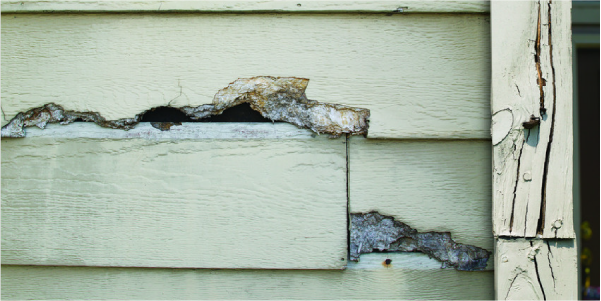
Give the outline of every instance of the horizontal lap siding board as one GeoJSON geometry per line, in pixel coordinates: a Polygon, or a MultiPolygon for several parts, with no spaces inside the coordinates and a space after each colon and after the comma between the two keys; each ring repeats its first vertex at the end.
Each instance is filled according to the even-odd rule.
{"type": "Polygon", "coordinates": [[[78,1],[67,0],[53,1],[23,0],[19,1],[2,1],[2,12],[40,12],[44,13],[63,12],[397,12],[400,7],[404,12],[435,13],[480,13],[489,11],[489,3],[485,1],[429,1],[425,2],[419,1],[326,1],[319,0],[299,1],[259,1],[255,0],[221,1],[186,1],[178,0],[156,1],[92,1],[88,0],[78,1]]]}
{"type": "Polygon", "coordinates": [[[55,267],[2,266],[2,299],[101,299],[150,300],[165,299],[169,300],[188,299],[235,299],[240,300],[263,299],[288,300],[299,299],[304,300],[399,299],[466,300],[470,299],[489,300],[493,298],[493,272],[462,272],[451,269],[442,269],[438,267],[431,269],[403,269],[387,268],[380,264],[370,269],[349,269],[341,271],[291,270],[233,270],[175,269],[55,267]]]}
{"type": "Polygon", "coordinates": [[[469,244],[492,251],[494,247],[493,242],[491,216],[491,147],[489,141],[435,141],[373,140],[353,137],[349,141],[349,196],[351,213],[377,211],[382,214],[391,216],[421,232],[433,231],[442,232],[451,232],[453,239],[460,243],[469,244]]]}
{"type": "Polygon", "coordinates": [[[237,79],[262,75],[303,77],[311,79],[306,92],[308,98],[323,102],[363,107],[371,110],[369,138],[490,138],[490,77],[489,16],[482,14],[305,14],[4,14],[2,18],[2,107],[4,114],[3,125],[19,112],[53,102],[69,110],[100,112],[107,119],[130,118],[152,107],[169,105],[176,106],[210,104],[215,93],[237,79]]]}
{"type": "MultiPolygon", "coordinates": [[[[292,137],[251,139],[245,138],[195,139],[145,138],[135,139],[30,137],[22,139],[2,139],[2,264],[43,265],[227,268],[340,269],[346,265],[347,245],[346,147],[344,139],[329,139],[324,136],[313,137],[309,131],[304,130],[292,137]]],[[[234,125],[191,124],[211,132],[231,130],[234,125]]],[[[288,124],[262,124],[263,131],[285,128],[293,132],[301,131],[288,124]]],[[[99,128],[93,124],[84,124],[88,127],[99,128]]]]}

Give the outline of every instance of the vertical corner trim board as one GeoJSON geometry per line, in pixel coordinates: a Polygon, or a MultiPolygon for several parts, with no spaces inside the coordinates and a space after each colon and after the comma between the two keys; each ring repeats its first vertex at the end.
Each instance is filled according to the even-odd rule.
{"type": "Polygon", "coordinates": [[[577,275],[577,255],[574,236],[572,197],[572,165],[573,149],[572,124],[571,1],[542,0],[538,1],[492,1],[491,7],[492,73],[492,99],[493,189],[493,228],[496,239],[495,270],[495,285],[496,299],[576,299],[578,294],[577,275]]]}
{"type": "Polygon", "coordinates": [[[498,238],[496,247],[495,268],[496,295],[495,300],[574,300],[578,299],[577,288],[577,252],[575,246],[575,241],[570,239],[556,240],[513,238],[498,238]]]}
{"type": "Polygon", "coordinates": [[[491,2],[492,60],[492,115],[493,164],[494,232],[496,236],[515,237],[574,238],[572,196],[572,96],[570,1],[545,1],[491,2]]]}

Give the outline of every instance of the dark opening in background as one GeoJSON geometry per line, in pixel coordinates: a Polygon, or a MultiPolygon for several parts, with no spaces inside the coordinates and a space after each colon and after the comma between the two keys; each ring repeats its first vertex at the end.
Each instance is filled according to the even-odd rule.
{"type": "Polygon", "coordinates": [[[588,287],[599,287],[600,259],[600,241],[599,224],[600,197],[599,188],[600,178],[599,159],[600,149],[599,145],[600,139],[599,121],[600,99],[600,53],[599,48],[582,48],[577,50],[578,96],[579,149],[580,163],[580,230],[581,240],[580,253],[583,294],[580,298],[589,299],[586,291],[588,287]]]}

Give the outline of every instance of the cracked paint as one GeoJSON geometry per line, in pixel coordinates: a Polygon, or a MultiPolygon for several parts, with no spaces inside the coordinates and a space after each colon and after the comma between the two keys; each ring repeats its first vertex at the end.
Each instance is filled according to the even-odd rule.
{"type": "MultiPolygon", "coordinates": [[[[206,104],[195,107],[186,106],[178,108],[193,120],[198,120],[215,115],[219,115],[229,108],[245,103],[250,104],[251,108],[272,121],[282,121],[290,123],[300,128],[307,128],[319,134],[329,134],[335,137],[339,137],[343,134],[360,135],[367,135],[370,112],[368,109],[352,107],[336,104],[321,103],[307,98],[305,93],[309,80],[305,78],[260,76],[258,77],[238,79],[219,91],[215,95],[211,104],[206,104]]],[[[134,127],[141,119],[145,111],[131,118],[115,120],[107,120],[96,112],[81,112],[65,110],[62,106],[55,104],[49,104],[18,114],[6,125],[2,129],[2,137],[25,137],[24,127],[36,126],[43,129],[47,123],[68,124],[78,120],[90,122],[94,122],[103,127],[128,130],[134,127]]]]}
{"type": "Polygon", "coordinates": [[[467,271],[485,270],[491,252],[474,246],[461,244],[454,241],[449,232],[425,232],[421,233],[406,224],[396,220],[392,217],[383,215],[376,212],[367,213],[351,213],[350,243],[350,260],[359,261],[360,254],[385,251],[390,252],[421,252],[443,263],[443,267],[453,267],[458,270],[467,271]]]}

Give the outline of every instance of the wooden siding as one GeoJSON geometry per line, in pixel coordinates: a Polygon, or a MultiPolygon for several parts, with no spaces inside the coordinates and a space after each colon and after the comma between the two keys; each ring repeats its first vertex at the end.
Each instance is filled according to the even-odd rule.
{"type": "Polygon", "coordinates": [[[233,270],[177,269],[111,268],[2,266],[2,299],[122,299],[129,300],[226,299],[249,300],[254,299],[295,300],[341,300],[403,299],[458,300],[484,300],[493,298],[493,271],[462,272],[451,269],[440,269],[440,265],[435,266],[429,265],[427,255],[413,254],[390,254],[394,261],[390,268],[383,267],[381,254],[370,254],[364,255],[370,266],[363,265],[363,257],[361,267],[350,267],[344,271],[292,270],[233,270]]]}
{"type": "Polygon", "coordinates": [[[349,191],[350,209],[352,213],[376,211],[382,214],[392,216],[420,231],[451,232],[453,237],[457,242],[474,245],[492,251],[493,247],[491,216],[491,190],[490,145],[489,141],[427,141],[377,140],[358,138],[351,138],[349,142],[349,191]]]}
{"type": "Polygon", "coordinates": [[[20,112],[52,102],[61,105],[68,110],[100,112],[107,119],[128,118],[156,106],[185,106],[211,103],[213,95],[236,79],[261,75],[305,77],[311,79],[306,93],[310,99],[371,109],[369,138],[490,138],[489,80],[489,17],[481,14],[410,14],[406,15],[366,14],[2,14],[2,107],[4,114],[3,124],[20,112]]]}
{"type": "MultiPolygon", "coordinates": [[[[344,138],[332,139],[322,136],[313,138],[309,131],[303,130],[304,135],[287,138],[243,139],[239,138],[201,139],[130,139],[33,137],[22,139],[2,139],[2,264],[218,268],[342,269],[346,264],[347,246],[346,146],[344,138]]],[[[236,131],[233,124],[187,124],[210,132],[223,131],[236,131]]],[[[297,131],[293,126],[286,124],[262,124],[256,131],[260,132],[283,127],[297,131]]],[[[93,124],[81,124],[90,128],[99,128],[93,124]]],[[[160,131],[149,126],[147,131],[160,131]]]]}
{"type": "Polygon", "coordinates": [[[428,13],[480,13],[489,11],[489,5],[487,1],[466,0],[442,1],[361,1],[323,1],[319,0],[297,1],[260,1],[256,0],[216,1],[162,0],[138,1],[133,0],[107,1],[82,0],[78,1],[68,0],[40,1],[36,0],[23,0],[19,1],[2,1],[2,11],[14,13],[26,12],[24,13],[39,12],[43,13],[62,12],[323,12],[343,12],[428,13]]]}
{"type": "MultiPolygon", "coordinates": [[[[53,101],[69,110],[97,111],[109,119],[133,116],[152,107],[165,105],[180,106],[210,103],[215,93],[237,78],[261,75],[309,77],[307,95],[310,99],[371,109],[369,139],[355,137],[330,140],[284,124],[218,124],[219,129],[186,124],[164,133],[141,123],[132,131],[111,130],[78,123],[39,130],[28,128],[25,140],[3,139],[2,194],[14,196],[21,206],[3,206],[2,299],[490,299],[494,298],[492,256],[486,271],[464,272],[441,267],[441,263],[420,253],[364,253],[358,263],[346,261],[347,204],[353,213],[374,210],[391,215],[420,231],[450,231],[456,241],[492,250],[490,210],[490,29],[487,1],[237,1],[221,2],[199,1],[3,1],[2,6],[2,126],[18,113],[53,101]],[[207,167],[194,160],[231,157],[249,149],[250,157],[211,163],[208,172],[237,171],[235,163],[247,164],[246,179],[263,182],[265,175],[272,177],[260,198],[243,184],[233,193],[209,191],[224,200],[220,203],[203,202],[211,207],[203,213],[195,184],[210,182],[196,172],[207,167]],[[125,185],[117,173],[101,180],[132,195],[135,207],[110,199],[112,213],[98,201],[96,190],[112,189],[98,183],[95,191],[82,193],[84,204],[65,194],[71,189],[85,189],[83,182],[111,168],[115,156],[131,179],[148,177],[157,186],[125,185]],[[205,241],[217,241],[238,253],[199,254],[195,248],[207,248],[206,243],[187,241],[200,217],[220,215],[221,221],[212,226],[251,234],[241,239],[239,233],[203,233],[205,241]],[[109,231],[124,225],[144,235],[145,250],[134,240],[118,242],[115,254],[94,253],[88,236],[73,240],[77,233],[116,235],[109,231]],[[29,172],[37,173],[31,180],[46,188],[65,188],[55,194],[45,194],[55,208],[35,202],[35,191],[4,174],[29,172]],[[112,162],[103,166],[97,161],[85,176],[67,175],[76,186],[50,179],[64,172],[53,157],[73,172],[78,164],[105,152],[97,159],[112,162]],[[98,229],[83,217],[108,221],[118,213],[123,217],[134,217],[133,207],[149,219],[100,224],[98,229]],[[127,157],[162,163],[166,169],[153,168],[148,176],[127,157]],[[146,206],[159,191],[164,198],[181,198],[164,206],[146,206]],[[261,158],[280,156],[282,166],[263,168],[261,158]],[[4,252],[9,245],[38,245],[33,251],[4,252]],[[239,269],[184,268],[191,265],[208,268],[201,261],[239,269]],[[341,148],[346,148],[349,170],[340,165],[341,148]],[[96,267],[54,266],[27,266],[22,264],[100,265],[96,267]],[[311,202],[290,191],[315,195],[321,202],[311,202]],[[48,230],[42,235],[31,227],[19,229],[24,223],[48,230]],[[290,163],[296,167],[298,177],[287,177],[290,163]],[[349,202],[336,205],[349,188],[349,202]],[[171,245],[147,243],[164,237],[171,245]],[[161,252],[171,252],[183,246],[182,257],[161,252]],[[349,183],[338,181],[341,172],[348,174],[349,183]],[[241,269],[253,261],[261,269],[241,269]],[[179,171],[194,173],[193,182],[179,171]],[[23,189],[6,188],[5,180],[23,189]],[[244,198],[255,198],[253,207],[244,202],[244,198]],[[262,218],[245,223],[251,214],[262,218]],[[299,163],[295,158],[306,158],[311,164],[299,163]],[[305,237],[309,230],[322,237],[305,237]],[[93,258],[82,262],[77,253],[93,258]],[[181,12],[177,14],[155,14],[159,11],[181,12]],[[78,247],[66,250],[60,242],[78,247]],[[385,259],[393,259],[390,266],[381,265],[385,259]],[[172,195],[160,190],[171,186],[172,195]],[[260,249],[271,243],[272,250],[260,249]]],[[[107,246],[112,242],[98,239],[94,245],[107,246]]]]}

